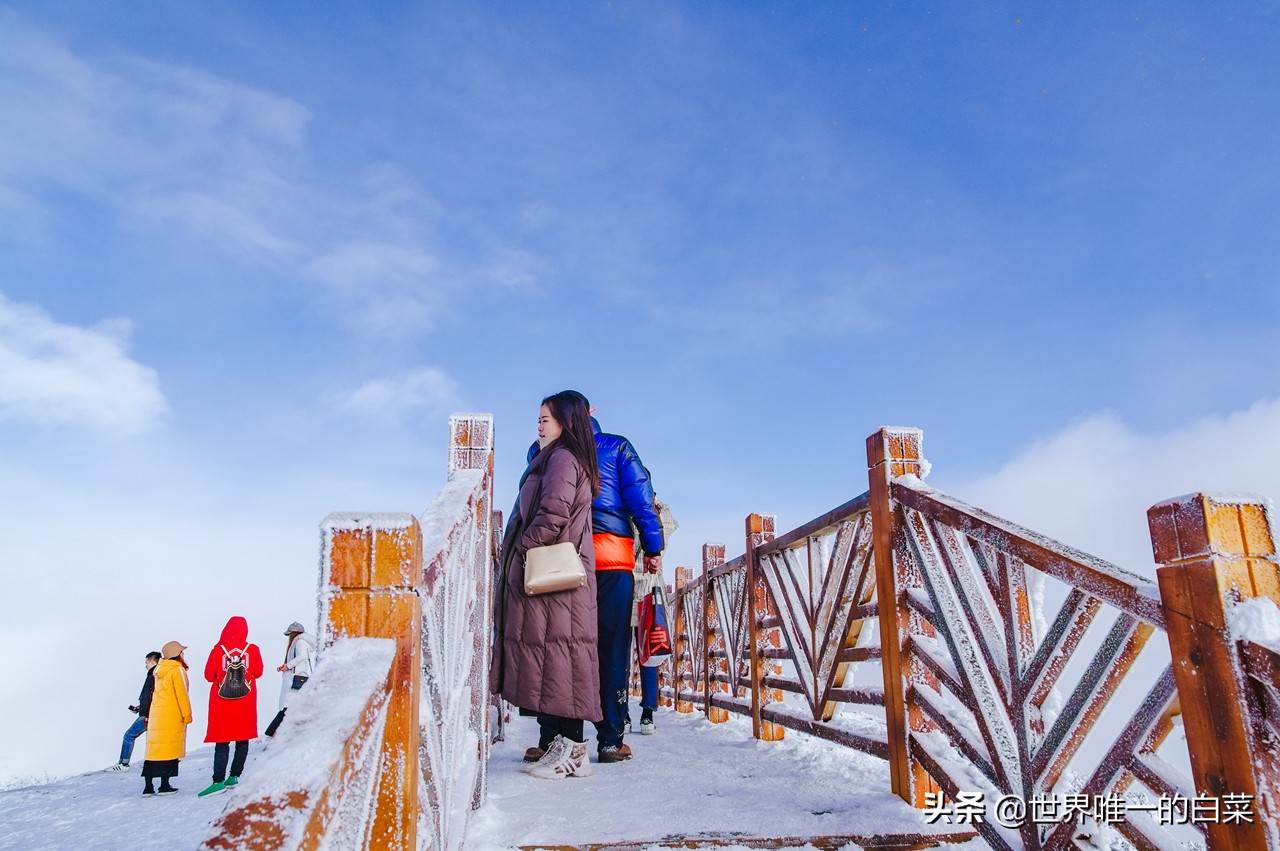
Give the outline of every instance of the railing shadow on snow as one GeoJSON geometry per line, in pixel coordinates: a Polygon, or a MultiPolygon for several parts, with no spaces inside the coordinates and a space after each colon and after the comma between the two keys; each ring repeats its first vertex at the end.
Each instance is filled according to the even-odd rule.
{"type": "Polygon", "coordinates": [[[323,521],[319,599],[321,645],[315,675],[298,694],[286,720],[202,845],[205,849],[461,849],[470,812],[484,802],[488,751],[499,717],[490,708],[487,689],[495,538],[502,517],[493,510],[493,421],[488,414],[455,414],[450,419],[449,479],[420,520],[409,514],[332,514],[323,521]]]}
{"type": "Polygon", "coordinates": [[[1231,626],[1252,598],[1274,629],[1280,629],[1280,575],[1269,504],[1257,498],[1198,494],[1161,503],[1148,512],[1159,585],[925,486],[920,431],[887,427],[868,438],[869,491],[785,535],[776,537],[772,515],[748,516],[743,556],[725,562],[723,544],[705,545],[701,576],[680,567],[671,597],[676,647],[662,693],[680,711],[702,710],[713,723],[733,712],[751,717],[754,737],[775,741],[791,728],[888,759],[892,791],[934,817],[970,824],[995,849],[1060,849],[1119,836],[1136,849],[1280,849],[1280,653],[1252,638],[1266,631],[1231,626]]]}

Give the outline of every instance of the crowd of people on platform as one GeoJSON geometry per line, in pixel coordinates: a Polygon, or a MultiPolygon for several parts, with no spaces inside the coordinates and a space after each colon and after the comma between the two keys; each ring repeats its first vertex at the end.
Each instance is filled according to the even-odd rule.
{"type": "MultiPolygon", "coordinates": [[[[590,776],[593,772],[584,725],[589,720],[595,728],[597,762],[607,764],[631,759],[633,751],[624,739],[631,729],[628,700],[637,591],[661,583],[662,551],[675,521],[656,498],[648,471],[628,438],[601,431],[586,396],[570,389],[544,398],[539,412],[537,440],[530,448],[517,499],[502,540],[495,603],[491,690],[538,721],[539,739],[523,755],[530,775],[543,779],[590,776]],[[526,593],[524,577],[529,549],[571,542],[582,567],[581,585],[551,593],[526,593]]],[[[217,794],[237,784],[245,768],[249,742],[258,736],[256,683],[264,672],[260,649],[249,640],[246,618],[230,617],[206,659],[203,676],[209,684],[207,742],[215,744],[212,784],[198,796],[217,794]]],[[[147,675],[135,711],[138,717],[125,734],[119,762],[107,770],[128,771],[135,738],[147,732],[143,795],[174,793],[179,760],[186,755],[186,728],[193,720],[185,646],[172,640],[146,657],[147,675]]],[[[310,677],[315,642],[297,621],[284,631],[289,640],[284,660],[279,711],[264,733],[271,738],[284,719],[289,701],[310,677]]],[[[640,733],[654,733],[658,686],[656,667],[641,667],[640,733]]]]}
{"type": "MultiPolygon", "coordinates": [[[[206,742],[215,744],[212,784],[197,794],[202,797],[223,792],[237,784],[245,768],[250,740],[257,738],[257,684],[264,671],[259,647],[248,640],[249,625],[244,617],[234,616],[227,621],[216,644],[209,651],[203,673],[209,687],[206,742]]],[[[146,674],[137,704],[128,708],[138,716],[124,734],[119,760],[106,770],[116,772],[129,771],[136,738],[146,732],[146,746],[142,772],[144,783],[143,796],[171,794],[179,791],[171,782],[179,773],[179,761],[186,756],[187,727],[194,721],[186,646],[177,641],[169,641],[160,650],[145,654],[146,674]]],[[[265,733],[272,737],[282,721],[293,693],[302,688],[311,674],[314,640],[300,623],[294,621],[285,631],[288,641],[284,662],[276,669],[283,673],[278,713],[265,733]]]]}

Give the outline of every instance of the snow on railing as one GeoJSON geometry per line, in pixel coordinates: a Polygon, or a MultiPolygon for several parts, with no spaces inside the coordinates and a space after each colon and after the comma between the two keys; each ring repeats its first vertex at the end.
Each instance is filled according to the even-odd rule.
{"type": "Polygon", "coordinates": [[[869,492],[778,538],[769,515],[750,515],[744,555],[726,563],[722,544],[704,546],[702,575],[679,567],[672,602],[675,642],[668,694],[680,712],[700,707],[714,722],[733,712],[751,716],[756,738],[779,739],[785,726],[889,758],[892,789],[906,800],[951,821],[955,799],[985,801],[978,818],[966,818],[995,849],[1059,849],[1081,841],[1141,848],[1280,849],[1280,654],[1272,629],[1280,631],[1280,582],[1269,505],[1253,498],[1194,495],[1154,506],[1149,514],[1160,585],[926,487],[920,431],[887,427],[868,439],[869,492]],[[882,690],[860,677],[878,665],[882,690]],[[1226,610],[1234,611],[1235,636],[1226,629],[1226,610]]]}
{"type": "Polygon", "coordinates": [[[378,760],[390,692],[389,676],[395,652],[394,642],[383,639],[350,638],[334,643],[318,662],[314,675],[291,703],[287,721],[236,789],[232,803],[215,821],[201,849],[287,849],[315,847],[322,837],[330,849],[365,848],[374,806],[378,760]]]}
{"type": "Polygon", "coordinates": [[[424,763],[423,798],[432,848],[451,849],[460,848],[470,812],[484,803],[487,787],[487,763],[491,740],[488,683],[495,551],[494,532],[501,527],[501,516],[493,511],[493,423],[490,415],[456,414],[450,418],[449,480],[423,516],[427,584],[423,598],[421,744],[424,763]]]}

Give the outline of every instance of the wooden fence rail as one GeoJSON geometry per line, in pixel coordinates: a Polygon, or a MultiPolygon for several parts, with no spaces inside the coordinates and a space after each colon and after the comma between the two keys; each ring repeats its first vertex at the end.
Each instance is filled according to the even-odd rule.
{"type": "Polygon", "coordinates": [[[1276,826],[1280,818],[1280,651],[1251,640],[1234,641],[1226,622],[1232,607],[1253,597],[1280,601],[1273,527],[1262,500],[1194,495],[1152,507],[1150,520],[1159,584],[925,487],[920,431],[885,428],[868,438],[868,492],[779,537],[769,515],[749,516],[743,556],[725,561],[723,544],[704,546],[701,575],[679,567],[671,596],[676,637],[667,693],[679,712],[701,708],[713,722],[735,713],[751,717],[756,738],[780,738],[787,727],[888,758],[892,791],[936,817],[973,824],[990,846],[1002,849],[1062,849],[1115,831],[1139,849],[1280,849],[1276,826]]]}

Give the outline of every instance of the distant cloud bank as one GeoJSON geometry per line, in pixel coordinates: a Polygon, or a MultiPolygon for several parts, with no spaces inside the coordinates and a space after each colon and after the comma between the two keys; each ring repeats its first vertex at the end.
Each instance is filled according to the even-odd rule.
{"type": "Polygon", "coordinates": [[[1246,410],[1203,418],[1164,433],[1143,434],[1109,412],[1092,415],[1029,447],[998,472],[956,487],[953,492],[958,498],[1138,572],[1153,576],[1154,564],[1147,530],[1146,509],[1173,496],[1202,491],[1257,494],[1275,501],[1280,495],[1280,399],[1261,399],[1246,410]]]}
{"type": "Polygon", "coordinates": [[[108,320],[91,329],[58,323],[36,306],[12,302],[0,293],[0,417],[33,422],[81,425],[113,433],[132,434],[153,428],[167,408],[156,371],[128,357],[127,350],[130,327],[127,320],[108,320]]]}

